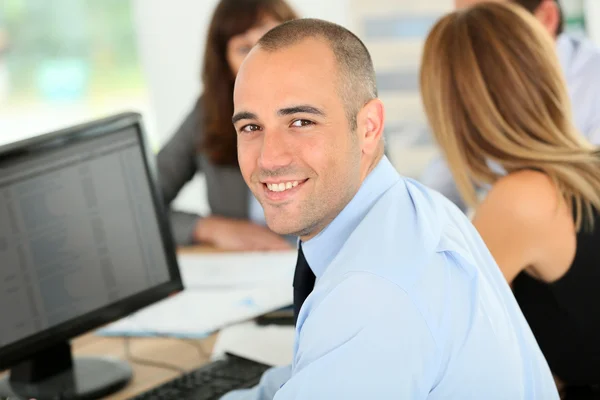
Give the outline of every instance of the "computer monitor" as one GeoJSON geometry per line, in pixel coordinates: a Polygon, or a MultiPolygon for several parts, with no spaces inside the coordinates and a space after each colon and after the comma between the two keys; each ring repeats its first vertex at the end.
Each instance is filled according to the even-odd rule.
{"type": "Polygon", "coordinates": [[[77,399],[99,398],[121,388],[131,378],[131,367],[122,361],[103,358],[73,358],[69,339],[127,315],[183,289],[170,230],[151,155],[138,113],[125,113],[0,147],[0,371],[10,367],[10,374],[0,385],[0,394],[12,392],[23,398],[46,399],[64,398],[77,399]]]}

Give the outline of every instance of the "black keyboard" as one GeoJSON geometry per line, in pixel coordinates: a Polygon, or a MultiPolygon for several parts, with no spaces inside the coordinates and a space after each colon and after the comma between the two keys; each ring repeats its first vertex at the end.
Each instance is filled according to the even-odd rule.
{"type": "Polygon", "coordinates": [[[133,398],[137,400],[161,400],[165,399],[182,400],[188,399],[199,400],[216,400],[232,390],[252,387],[259,383],[261,375],[270,367],[266,365],[232,355],[228,355],[225,359],[215,361],[196,370],[187,373],[177,378],[138,396],[133,398]]]}

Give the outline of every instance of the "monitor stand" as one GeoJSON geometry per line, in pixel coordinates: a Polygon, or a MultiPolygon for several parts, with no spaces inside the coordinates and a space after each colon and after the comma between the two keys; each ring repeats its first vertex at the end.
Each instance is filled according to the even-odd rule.
{"type": "Polygon", "coordinates": [[[10,397],[15,395],[19,398],[44,400],[49,399],[59,399],[87,400],[98,399],[119,390],[127,384],[132,376],[132,371],[129,365],[122,361],[103,358],[73,358],[69,342],[65,342],[37,353],[31,358],[11,368],[10,377],[0,380],[0,396],[10,397]]]}

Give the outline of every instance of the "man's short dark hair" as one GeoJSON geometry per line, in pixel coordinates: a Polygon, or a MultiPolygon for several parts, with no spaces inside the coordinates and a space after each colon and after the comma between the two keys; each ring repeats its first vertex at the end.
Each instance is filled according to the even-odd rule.
{"type": "Polygon", "coordinates": [[[336,60],[339,72],[338,81],[339,94],[345,106],[350,126],[353,132],[356,128],[356,117],[361,108],[369,101],[377,97],[376,79],[372,59],[364,43],[354,34],[347,29],[336,24],[322,20],[305,18],[286,22],[272,29],[263,36],[258,43],[258,47],[266,51],[276,51],[291,46],[309,38],[322,39],[330,46],[336,60]]]}
{"type": "MultiPolygon", "coordinates": [[[[522,6],[532,13],[539,7],[544,0],[512,0],[516,3],[522,6]]],[[[564,29],[564,18],[562,10],[560,4],[558,0],[554,0],[558,7],[560,16],[559,21],[555,34],[557,36],[563,33],[564,29]]]]}

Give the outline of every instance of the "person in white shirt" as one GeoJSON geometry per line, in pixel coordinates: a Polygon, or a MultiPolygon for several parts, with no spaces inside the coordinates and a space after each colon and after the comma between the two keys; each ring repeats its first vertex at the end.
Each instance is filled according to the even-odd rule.
{"type": "MultiPolygon", "coordinates": [[[[571,101],[574,121],[577,128],[591,144],[600,145],[600,80],[597,75],[600,70],[600,49],[589,40],[583,37],[571,35],[563,32],[564,21],[561,9],[556,0],[509,0],[519,4],[531,12],[537,17],[556,40],[556,48],[566,81],[571,101]]],[[[468,208],[458,190],[445,160],[439,155],[427,166],[421,177],[420,181],[426,185],[442,193],[464,211],[468,208]]],[[[455,8],[461,8],[488,0],[455,0],[455,8]]],[[[508,0],[494,0],[498,1],[510,1],[508,0]]]]}

